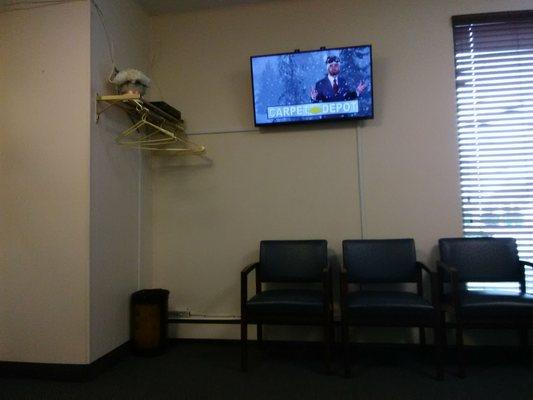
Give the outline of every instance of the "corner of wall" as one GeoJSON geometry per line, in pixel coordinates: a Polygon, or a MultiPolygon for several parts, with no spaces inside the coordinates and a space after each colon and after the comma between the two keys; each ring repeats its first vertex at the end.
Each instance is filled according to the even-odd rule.
{"type": "MultiPolygon", "coordinates": [[[[142,191],[149,181],[149,171],[145,167],[140,150],[118,146],[113,139],[132,123],[123,110],[112,108],[101,115],[98,124],[91,122],[91,203],[90,296],[90,360],[94,361],[127,341],[129,337],[129,296],[139,288],[144,257],[143,230],[144,204],[147,200],[142,191]]],[[[148,41],[149,18],[134,0],[96,1],[98,8],[91,6],[91,96],[94,104],[97,93],[102,94],[114,92],[114,88],[107,80],[114,63],[119,69],[134,68],[146,71],[149,60],[148,41]]]]}

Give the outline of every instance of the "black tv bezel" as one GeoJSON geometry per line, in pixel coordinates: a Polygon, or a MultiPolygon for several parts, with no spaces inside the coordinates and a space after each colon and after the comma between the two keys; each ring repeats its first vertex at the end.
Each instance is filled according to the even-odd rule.
{"type": "Polygon", "coordinates": [[[344,121],[350,121],[374,119],[374,96],[373,61],[372,44],[348,46],[330,48],[321,48],[312,50],[275,53],[250,56],[250,70],[252,93],[254,124],[255,127],[267,127],[283,125],[293,125],[321,123],[344,121]],[[339,50],[356,48],[360,48],[362,47],[368,47],[370,52],[370,61],[371,99],[371,114],[366,116],[355,116],[347,118],[333,118],[310,120],[288,121],[269,123],[257,123],[256,116],[255,97],[255,93],[253,73],[253,66],[252,61],[254,58],[274,56],[280,56],[294,54],[318,52],[339,50]]]}

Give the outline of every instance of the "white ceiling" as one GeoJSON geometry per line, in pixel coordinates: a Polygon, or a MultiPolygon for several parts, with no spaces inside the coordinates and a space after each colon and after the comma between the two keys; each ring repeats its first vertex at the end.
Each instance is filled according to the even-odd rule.
{"type": "MultiPolygon", "coordinates": [[[[134,0],[138,3],[151,15],[155,15],[167,13],[176,13],[208,8],[216,8],[241,4],[257,3],[273,0],[134,0]]],[[[5,7],[22,8],[26,7],[39,6],[39,3],[50,3],[50,0],[0,0],[0,7],[5,7]]],[[[58,3],[63,2],[74,1],[76,0],[57,0],[58,3]]],[[[105,2],[110,0],[101,0],[105,2]]]]}
{"type": "MultiPolygon", "coordinates": [[[[168,13],[178,13],[201,9],[226,7],[241,4],[246,4],[264,2],[273,0],[134,0],[141,5],[148,14],[152,15],[156,15],[168,13]]],[[[40,5],[37,3],[49,3],[51,0],[0,0],[0,5],[3,9],[22,8],[38,6],[40,5]]],[[[67,2],[72,0],[56,0],[59,2],[63,1],[67,2]]],[[[110,1],[108,0],[100,0],[103,1],[110,1]]]]}
{"type": "Polygon", "coordinates": [[[258,3],[272,0],[136,0],[145,10],[145,11],[151,15],[157,15],[167,13],[176,13],[208,8],[217,8],[239,4],[258,3]]]}

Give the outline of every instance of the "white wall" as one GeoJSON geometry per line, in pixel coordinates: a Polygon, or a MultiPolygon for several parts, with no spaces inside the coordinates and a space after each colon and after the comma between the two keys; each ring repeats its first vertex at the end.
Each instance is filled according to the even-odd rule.
{"type": "Polygon", "coordinates": [[[89,132],[89,102],[90,90],[89,51],[90,31],[88,2],[76,2],[58,6],[0,14],[0,292],[0,359],[4,361],[21,361],[63,363],[87,363],[89,356],[89,132]]]}
{"type": "MultiPolygon", "coordinates": [[[[131,123],[121,110],[110,110],[95,125],[95,99],[97,93],[111,93],[114,88],[105,83],[112,66],[104,30],[93,6],[87,1],[10,13],[0,14],[0,81],[1,155],[0,159],[1,237],[2,255],[0,273],[0,360],[15,361],[82,364],[94,361],[129,339],[129,295],[141,286],[150,286],[151,198],[150,175],[145,156],[134,150],[121,148],[114,143],[115,134],[131,123]]],[[[119,68],[131,67],[148,70],[150,20],[134,1],[123,0],[111,2],[98,2],[114,47],[115,58],[119,68]]]]}
{"type": "MultiPolygon", "coordinates": [[[[332,0],[294,0],[273,2],[158,17],[154,18],[155,79],[163,98],[181,110],[191,132],[231,131],[236,133],[193,136],[195,140],[206,145],[212,165],[201,160],[155,160],[154,167],[154,284],[171,290],[171,308],[188,305],[195,313],[239,315],[239,270],[257,257],[258,241],[264,239],[323,238],[328,240],[333,253],[340,254],[341,239],[361,237],[355,123],[332,124],[243,132],[236,131],[253,129],[249,61],[251,55],[361,44],[373,44],[375,119],[357,124],[360,137],[364,238],[412,237],[416,240],[418,259],[432,264],[436,256],[435,246],[439,237],[461,235],[461,224],[456,137],[452,31],[450,19],[451,15],[531,8],[531,1],[492,1],[382,0],[374,1],[332,0]]],[[[239,337],[236,327],[206,327],[179,327],[175,335],[198,337],[239,337]]]]}
{"type": "MultiPolygon", "coordinates": [[[[131,121],[123,111],[117,108],[105,111],[97,125],[93,117],[91,121],[91,247],[90,290],[90,361],[94,361],[125,342],[129,339],[129,296],[142,285],[149,286],[151,278],[149,264],[151,253],[142,243],[150,243],[149,228],[144,222],[150,223],[150,207],[144,213],[144,203],[151,200],[150,180],[147,165],[140,151],[119,146],[113,141],[117,134],[131,125],[131,121]]],[[[134,68],[147,72],[149,57],[149,18],[135,2],[128,0],[112,1],[97,1],[114,50],[114,59],[119,69],[134,68]]],[[[91,97],[93,106],[91,116],[95,115],[94,105],[97,94],[114,94],[115,87],[106,81],[113,67],[104,28],[94,5],[91,10],[91,97]]]]}
{"type": "MultiPolygon", "coordinates": [[[[128,340],[128,296],[139,287],[163,286],[171,290],[171,308],[187,306],[199,314],[239,314],[239,270],[257,257],[258,240],[269,238],[328,238],[333,256],[339,253],[341,239],[360,236],[361,228],[357,164],[361,164],[364,237],[415,237],[420,260],[433,261],[437,237],[461,234],[455,130],[452,48],[450,15],[530,8],[530,1],[344,1],[281,1],[148,19],[132,0],[100,3],[114,46],[118,66],[152,70],[148,64],[149,22],[153,23],[155,98],[161,97],[183,111],[191,131],[235,131],[228,134],[194,136],[198,142],[207,144],[212,163],[200,158],[158,158],[153,161],[154,189],[146,163],[137,152],[115,146],[111,138],[129,122],[121,113],[110,110],[94,125],[95,92],[107,93],[111,88],[103,84],[110,67],[103,30],[88,1],[0,15],[0,250],[0,360],[9,361],[88,363],[128,340]],[[376,119],[358,125],[362,158],[357,160],[355,124],[332,124],[241,132],[253,128],[248,59],[251,54],[373,43],[374,47],[376,119]]],[[[235,327],[198,326],[173,333],[180,336],[238,337],[235,327]]]]}

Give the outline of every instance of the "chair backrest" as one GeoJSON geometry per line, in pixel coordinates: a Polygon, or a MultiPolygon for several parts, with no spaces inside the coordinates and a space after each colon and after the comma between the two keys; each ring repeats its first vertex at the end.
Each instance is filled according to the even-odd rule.
{"type": "Polygon", "coordinates": [[[482,238],[443,238],[439,240],[440,261],[458,269],[459,281],[464,282],[504,282],[521,281],[523,273],[522,267],[519,263],[516,241],[511,238],[494,238],[486,237],[482,238]]]}
{"type": "Polygon", "coordinates": [[[343,240],[343,262],[348,275],[348,281],[354,283],[389,283],[412,282],[417,281],[417,273],[415,245],[413,239],[389,239],[385,240],[343,240]]]}
{"type": "Polygon", "coordinates": [[[260,270],[259,277],[262,282],[318,282],[322,281],[322,270],[326,267],[328,262],[327,253],[327,240],[269,240],[260,242],[260,270]]]}

